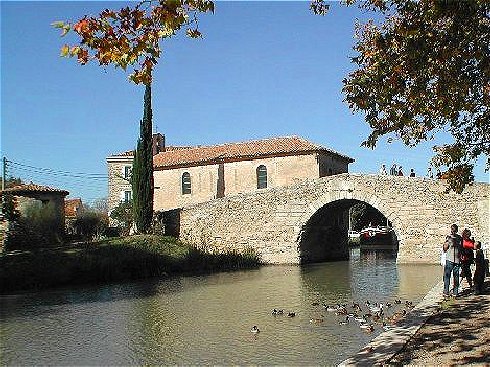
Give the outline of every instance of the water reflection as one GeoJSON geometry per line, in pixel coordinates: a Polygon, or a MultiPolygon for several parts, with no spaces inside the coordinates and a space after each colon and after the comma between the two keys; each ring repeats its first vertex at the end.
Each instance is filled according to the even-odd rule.
{"type": "Polygon", "coordinates": [[[382,250],[362,249],[358,249],[359,257],[364,260],[390,259],[395,259],[397,255],[397,251],[389,250],[382,250]]]}
{"type": "Polygon", "coordinates": [[[365,334],[353,325],[339,327],[339,317],[325,312],[320,303],[349,303],[355,300],[389,300],[395,298],[418,300],[440,279],[440,268],[436,266],[397,266],[394,259],[361,256],[355,249],[349,261],[318,264],[306,266],[268,266],[255,270],[167,280],[83,288],[1,297],[0,330],[2,341],[3,364],[94,365],[194,364],[317,365],[329,365],[340,361],[356,351],[375,335],[365,334]],[[273,308],[296,312],[296,317],[270,315],[273,308]],[[257,325],[262,331],[255,336],[249,332],[252,325],[257,325]],[[321,318],[325,321],[317,324],[308,322],[312,318],[321,318]]]}

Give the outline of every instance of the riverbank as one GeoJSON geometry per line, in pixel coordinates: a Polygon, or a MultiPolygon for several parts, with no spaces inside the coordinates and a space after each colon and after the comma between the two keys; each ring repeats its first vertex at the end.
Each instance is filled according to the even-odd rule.
{"type": "Polygon", "coordinates": [[[435,286],[426,296],[399,325],[383,333],[373,340],[356,355],[342,362],[340,366],[361,365],[392,365],[396,366],[409,365],[426,366],[441,365],[445,366],[467,364],[487,366],[490,364],[490,337],[487,330],[490,325],[490,303],[489,284],[488,279],[485,283],[485,292],[481,295],[476,295],[468,288],[464,289],[461,295],[454,299],[444,300],[442,296],[442,282],[435,286]]]}
{"type": "Polygon", "coordinates": [[[488,280],[485,284],[486,293],[477,296],[466,289],[461,296],[456,299],[447,301],[440,300],[438,312],[431,316],[419,330],[408,342],[402,350],[396,354],[387,363],[391,365],[422,365],[426,366],[439,365],[443,366],[468,364],[486,366],[490,365],[490,335],[488,331],[490,326],[490,304],[489,283],[488,280]]]}
{"type": "Polygon", "coordinates": [[[173,275],[200,274],[228,270],[260,267],[260,260],[251,250],[241,254],[233,251],[216,253],[208,253],[198,248],[183,243],[172,237],[149,235],[138,235],[122,238],[117,238],[91,243],[81,243],[52,248],[10,252],[0,255],[0,294],[42,289],[63,286],[116,282],[155,277],[168,277],[173,275]]]}

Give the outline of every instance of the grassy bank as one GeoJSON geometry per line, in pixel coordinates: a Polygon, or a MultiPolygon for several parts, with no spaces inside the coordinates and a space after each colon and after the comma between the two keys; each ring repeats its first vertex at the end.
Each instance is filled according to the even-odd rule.
{"type": "Polygon", "coordinates": [[[258,267],[260,262],[257,256],[251,251],[241,254],[231,251],[219,253],[208,253],[195,247],[184,244],[172,237],[152,236],[148,235],[113,239],[92,243],[33,250],[16,253],[7,253],[0,256],[0,293],[8,293],[36,289],[83,284],[117,282],[127,280],[155,277],[163,277],[181,274],[198,274],[218,271],[258,267]]]}

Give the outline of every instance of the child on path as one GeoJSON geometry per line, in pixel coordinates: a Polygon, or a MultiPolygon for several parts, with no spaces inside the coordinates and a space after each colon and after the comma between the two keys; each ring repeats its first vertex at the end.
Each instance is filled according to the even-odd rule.
{"type": "Polygon", "coordinates": [[[481,248],[481,242],[477,241],[475,245],[476,251],[476,256],[475,261],[476,267],[474,275],[475,294],[482,294],[483,290],[483,286],[485,275],[485,261],[483,251],[481,248]]]}

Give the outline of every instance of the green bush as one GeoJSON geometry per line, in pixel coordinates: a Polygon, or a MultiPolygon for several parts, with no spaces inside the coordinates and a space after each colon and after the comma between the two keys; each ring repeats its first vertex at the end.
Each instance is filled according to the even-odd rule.
{"type": "Polygon", "coordinates": [[[15,207],[14,198],[12,195],[8,194],[4,194],[2,197],[2,213],[7,220],[10,221],[15,221],[20,217],[20,213],[19,212],[15,207]]]}
{"type": "Polygon", "coordinates": [[[130,201],[128,202],[122,202],[115,208],[114,208],[109,216],[117,222],[123,236],[129,236],[130,229],[133,223],[133,219],[132,202],[130,201]]]}
{"type": "Polygon", "coordinates": [[[10,221],[10,225],[7,234],[5,242],[5,250],[8,251],[18,249],[30,249],[47,247],[52,246],[58,246],[63,243],[64,229],[61,225],[60,218],[53,203],[44,204],[37,201],[26,205],[23,215],[18,215],[10,221]]]}
{"type": "Polygon", "coordinates": [[[100,239],[106,232],[108,228],[109,223],[108,218],[105,214],[98,212],[89,210],[82,213],[75,221],[73,225],[75,231],[83,240],[87,241],[91,241],[94,239],[100,239]]]}

